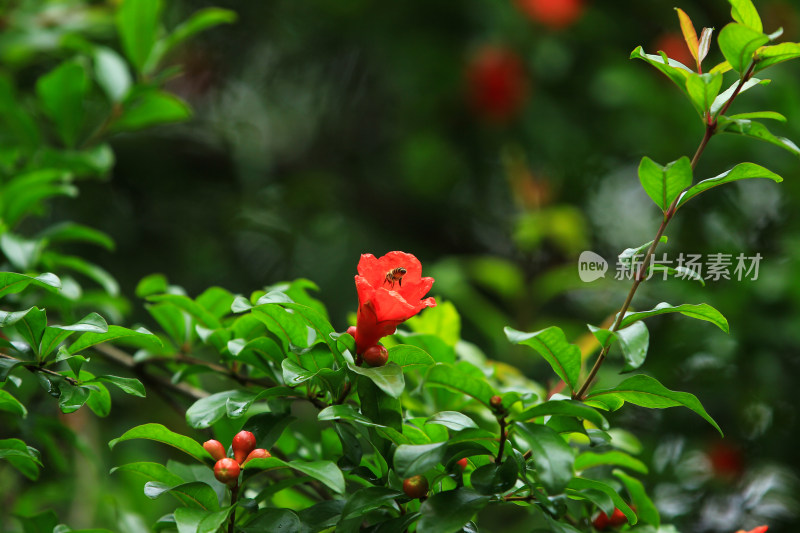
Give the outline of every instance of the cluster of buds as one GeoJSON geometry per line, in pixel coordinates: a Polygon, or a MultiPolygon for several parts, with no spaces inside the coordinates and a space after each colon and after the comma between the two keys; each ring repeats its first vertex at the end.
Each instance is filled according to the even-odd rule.
{"type": "Polygon", "coordinates": [[[266,449],[256,448],[256,439],[252,432],[246,431],[241,431],[233,437],[231,448],[235,457],[229,458],[223,445],[217,440],[209,440],[203,443],[203,447],[216,461],[214,472],[216,479],[232,488],[237,486],[241,468],[251,459],[272,457],[266,449]]]}

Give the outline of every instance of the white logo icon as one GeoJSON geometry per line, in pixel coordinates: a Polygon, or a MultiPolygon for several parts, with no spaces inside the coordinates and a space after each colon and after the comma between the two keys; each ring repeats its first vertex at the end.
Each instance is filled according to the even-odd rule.
{"type": "Polygon", "coordinates": [[[584,251],[579,255],[578,268],[578,275],[583,282],[591,282],[605,276],[605,274],[608,269],[608,263],[603,257],[591,251],[584,251]]]}

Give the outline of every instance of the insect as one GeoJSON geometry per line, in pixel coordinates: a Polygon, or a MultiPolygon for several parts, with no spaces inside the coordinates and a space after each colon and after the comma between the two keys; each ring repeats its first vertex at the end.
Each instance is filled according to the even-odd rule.
{"type": "Polygon", "coordinates": [[[402,267],[397,267],[387,272],[385,278],[385,282],[391,284],[392,289],[396,283],[402,287],[402,277],[406,274],[407,270],[402,267]]]}

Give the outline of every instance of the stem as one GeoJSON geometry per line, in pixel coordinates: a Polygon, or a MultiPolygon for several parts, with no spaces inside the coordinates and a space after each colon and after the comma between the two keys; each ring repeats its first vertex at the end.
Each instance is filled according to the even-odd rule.
{"type": "Polygon", "coordinates": [[[231,489],[231,501],[232,511],[230,516],[230,520],[228,528],[228,533],[235,533],[235,529],[236,505],[238,497],[239,488],[238,484],[231,489]]]}
{"type": "Polygon", "coordinates": [[[60,373],[38,365],[10,356],[6,354],[0,353],[0,358],[6,359],[23,363],[23,367],[32,372],[36,373],[36,372],[61,378],[63,379],[72,385],[78,385],[79,381],[75,379],[65,376],[60,373]]]}
{"type": "MultiPolygon", "coordinates": [[[[618,330],[639,286],[645,278],[644,274],[648,263],[657,246],[668,224],[674,215],[681,195],[679,194],[673,201],[665,213],[656,235],[647,251],[634,279],[625,301],[617,314],[616,319],[610,330],[614,332],[618,330]]],[[[583,384],[572,397],[578,400],[583,401],[590,386],[594,380],[610,349],[610,344],[603,348],[583,384]]],[[[709,141],[716,132],[717,120],[711,117],[710,110],[707,110],[708,117],[704,135],[691,161],[691,166],[694,170],[709,141]]],[[[752,62],[729,99],[722,108],[717,116],[721,116],[726,112],[745,84],[751,78],[756,62],[752,62]]]]}
{"type": "Polygon", "coordinates": [[[507,438],[506,425],[506,420],[505,416],[497,418],[500,425],[500,435],[499,448],[496,463],[501,464],[504,451],[505,443],[507,438]]]}

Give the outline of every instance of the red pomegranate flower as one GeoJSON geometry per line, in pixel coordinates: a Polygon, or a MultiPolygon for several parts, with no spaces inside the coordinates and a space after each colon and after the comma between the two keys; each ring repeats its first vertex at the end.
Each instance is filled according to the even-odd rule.
{"type": "Polygon", "coordinates": [[[394,333],[398,325],[428,307],[437,305],[433,297],[423,298],[432,286],[434,279],[430,277],[421,277],[422,268],[420,262],[414,255],[398,251],[392,251],[378,259],[371,254],[362,254],[358,267],[358,274],[355,279],[359,302],[355,335],[357,353],[361,354],[368,348],[377,344],[380,338],[394,333]]]}
{"type": "Polygon", "coordinates": [[[737,531],[737,533],[764,533],[768,530],[768,526],[764,525],[763,526],[759,526],[753,529],[748,532],[741,530],[737,531]]]}

